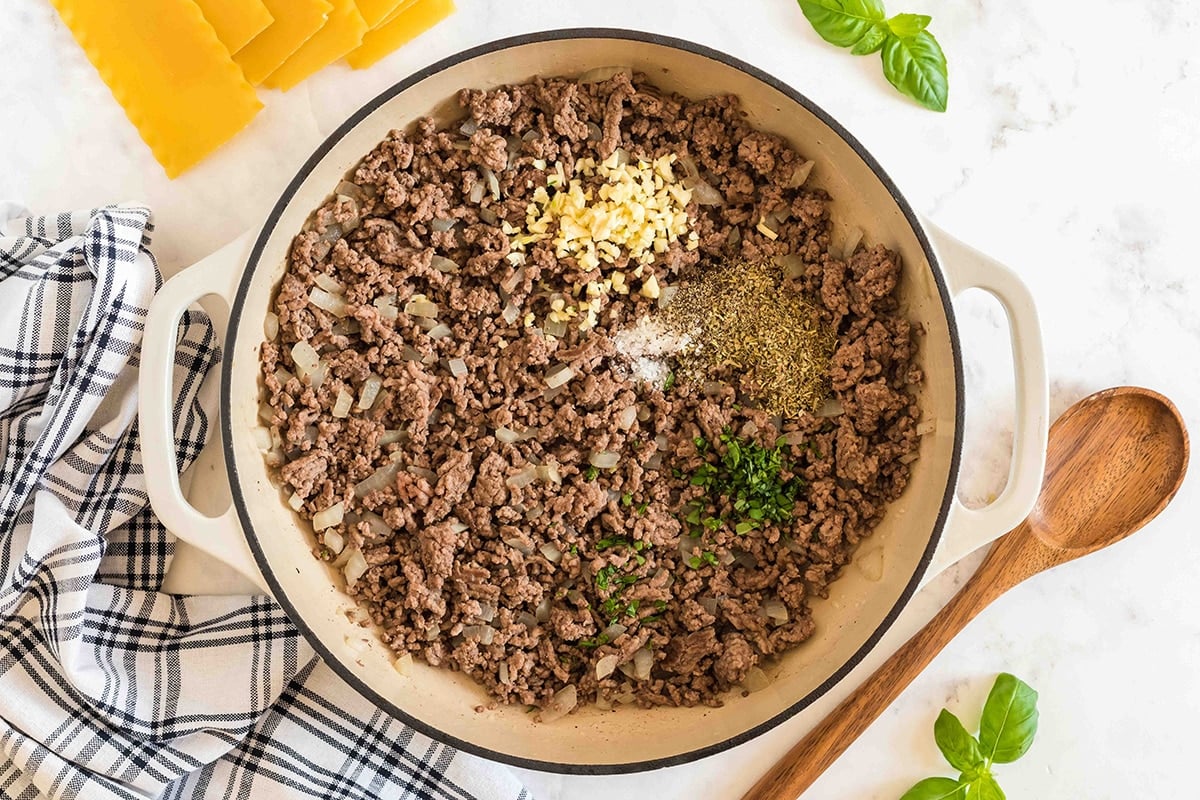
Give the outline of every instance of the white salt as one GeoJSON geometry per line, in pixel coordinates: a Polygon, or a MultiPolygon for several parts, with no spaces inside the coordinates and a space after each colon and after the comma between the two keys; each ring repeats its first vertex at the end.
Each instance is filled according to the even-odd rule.
{"type": "Polygon", "coordinates": [[[692,341],[691,334],[681,333],[658,320],[644,315],[631,327],[622,330],[614,335],[614,343],[618,351],[628,361],[630,376],[637,381],[661,387],[671,371],[666,359],[683,351],[692,341]]]}

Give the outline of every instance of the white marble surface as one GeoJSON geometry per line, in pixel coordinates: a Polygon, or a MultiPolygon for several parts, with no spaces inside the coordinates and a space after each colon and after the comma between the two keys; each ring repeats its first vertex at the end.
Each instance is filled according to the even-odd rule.
{"type": "MultiPolygon", "coordinates": [[[[1090,391],[1126,382],[1150,386],[1175,399],[1193,428],[1200,431],[1200,277],[1195,248],[1200,177],[1200,62],[1193,53],[1200,8],[1184,0],[1062,0],[1054,4],[1017,0],[890,0],[891,10],[928,12],[951,64],[950,111],[943,116],[927,112],[896,97],[880,76],[877,58],[854,59],[819,42],[791,0],[731,4],[722,0],[609,0],[592,8],[577,2],[459,0],[459,15],[364,74],[336,66],[288,95],[266,94],[267,108],[243,135],[193,172],[168,182],[44,0],[5,0],[0,37],[0,197],[44,212],[128,199],[146,200],[156,211],[155,250],[168,273],[190,263],[254,223],[313,147],[359,104],[418,67],[485,40],[542,28],[601,25],[653,30],[699,41],[749,61],[799,88],[839,119],[871,149],[914,204],[960,236],[1012,265],[1032,288],[1044,321],[1055,414],[1090,391]]],[[[1130,541],[1018,588],[999,601],[958,638],[805,797],[893,799],[920,777],[944,771],[929,734],[938,709],[947,705],[972,725],[994,673],[1012,670],[1041,690],[1042,727],[1035,747],[1022,761],[1003,769],[1001,781],[1011,798],[1195,797],[1192,770],[1200,702],[1200,550],[1194,534],[1200,491],[1194,478],[1157,522],[1130,541]]],[[[754,742],[687,767],[625,777],[588,778],[522,773],[542,800],[622,797],[735,798],[833,702],[833,697],[754,742]]],[[[967,296],[960,302],[971,406],[964,494],[984,498],[1001,484],[1011,417],[1004,318],[988,298],[967,296]]],[[[975,559],[948,573],[919,595],[881,647],[875,661],[931,615],[975,565],[975,559]]]]}

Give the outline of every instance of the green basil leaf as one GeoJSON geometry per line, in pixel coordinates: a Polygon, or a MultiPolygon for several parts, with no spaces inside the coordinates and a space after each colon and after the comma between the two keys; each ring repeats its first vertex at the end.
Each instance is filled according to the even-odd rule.
{"type": "Polygon", "coordinates": [[[882,47],[883,72],[891,84],[901,92],[931,110],[946,111],[948,91],[947,67],[944,54],[936,40],[928,31],[922,31],[914,36],[901,39],[890,35],[882,47]]]}
{"type": "Polygon", "coordinates": [[[882,0],[797,0],[802,11],[816,32],[827,42],[842,47],[853,47],[866,37],[871,36],[878,23],[885,23],[886,15],[882,0]]]}
{"type": "Polygon", "coordinates": [[[882,47],[888,36],[887,32],[882,25],[876,25],[867,32],[851,49],[852,55],[866,55],[876,52],[882,47]]]}
{"type": "Polygon", "coordinates": [[[981,718],[979,742],[984,757],[993,763],[1008,763],[1016,760],[1027,752],[1033,741],[1037,731],[1039,715],[1036,705],[1038,696],[1036,691],[1019,679],[1009,673],[1002,673],[996,680],[985,703],[981,718]]]}
{"type": "Polygon", "coordinates": [[[967,787],[950,778],[942,777],[932,777],[920,781],[905,793],[899,800],[965,800],[967,787]]]}
{"type": "Polygon", "coordinates": [[[957,717],[944,708],[935,721],[934,730],[935,742],[950,765],[962,773],[983,764],[984,759],[977,741],[965,728],[957,717]]]}
{"type": "Polygon", "coordinates": [[[986,770],[971,778],[967,783],[967,776],[962,776],[959,783],[966,790],[961,800],[1006,800],[1005,794],[992,775],[986,770]]]}
{"type": "Polygon", "coordinates": [[[901,38],[912,37],[926,29],[931,20],[931,16],[907,13],[900,13],[887,20],[887,26],[894,35],[901,38]]]}

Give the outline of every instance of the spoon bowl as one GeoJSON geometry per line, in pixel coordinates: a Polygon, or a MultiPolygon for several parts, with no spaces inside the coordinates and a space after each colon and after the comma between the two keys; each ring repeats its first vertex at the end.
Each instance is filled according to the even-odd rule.
{"type": "Polygon", "coordinates": [[[1188,435],[1176,406],[1159,393],[1135,387],[1119,387],[1094,394],[1072,406],[1051,426],[1043,490],[1027,521],[1032,531],[1047,547],[1070,552],[1072,558],[1100,549],[1133,533],[1159,514],[1175,494],[1185,475],[1189,452],[1188,435]]]}
{"type": "Polygon", "coordinates": [[[979,569],[947,605],[755,784],[742,800],[792,800],[808,788],[980,611],[1009,589],[1032,576],[1123,540],[1155,517],[1175,495],[1185,475],[1189,456],[1189,440],[1183,420],[1174,404],[1161,394],[1139,387],[1118,387],[1096,393],[1073,405],[1050,428],[1044,482],[1037,503],[1027,519],[995,542],[979,569]]]}

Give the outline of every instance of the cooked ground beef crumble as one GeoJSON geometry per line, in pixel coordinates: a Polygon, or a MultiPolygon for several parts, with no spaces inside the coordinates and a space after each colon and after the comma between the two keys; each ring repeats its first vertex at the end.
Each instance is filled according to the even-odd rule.
{"type": "MultiPolygon", "coordinates": [[[[822,595],[905,486],[917,446],[913,325],[902,316],[896,297],[899,257],[882,246],[861,246],[846,260],[832,250],[829,198],[822,190],[786,185],[802,158],[777,136],[752,130],[732,95],[694,101],[661,92],[637,76],[620,73],[599,83],[547,78],[491,91],[462,90],[457,98],[476,128],[439,130],[429,118],[381,142],[295,239],[274,306],[280,334],[261,348],[265,406],[281,457],[280,481],[306,519],[341,500],[346,517],[327,532],[361,551],[369,568],[348,591],[367,609],[393,651],[470,674],[500,701],[545,707],[555,693],[574,684],[581,704],[716,705],[761,662],[808,639],[814,629],[808,598],[822,595]],[[500,225],[522,226],[534,188],[546,186],[549,165],[560,160],[569,178],[581,157],[606,158],[619,148],[646,160],[671,153],[690,158],[727,202],[686,209],[700,242],[694,251],[677,242],[645,269],[663,285],[684,283],[718,260],[754,262],[788,255],[799,266],[784,288],[810,297],[837,336],[829,386],[842,414],[781,420],[755,408],[743,376],[730,368],[707,382],[679,381],[669,388],[634,383],[620,368],[611,336],[657,306],[637,293],[612,297],[594,329],[548,340],[537,325],[504,322],[501,285],[524,313],[546,314],[545,284],[566,285],[589,280],[572,258],[559,259],[548,240],[531,245],[523,273],[507,261],[511,242],[500,225]],[[772,449],[785,436],[785,477],[803,481],[788,519],[739,534],[726,524],[680,546],[693,500],[718,520],[733,510],[689,479],[702,464],[718,459],[725,431],[772,449]],[[393,292],[401,307],[417,293],[436,303],[449,335],[434,339],[420,319],[401,313],[392,321],[372,301],[393,292]],[[328,371],[318,391],[297,376],[290,348],[301,340],[317,349],[328,371]],[[347,316],[337,317],[308,301],[320,274],[343,284],[347,316]],[[380,396],[368,411],[332,412],[341,391],[357,399],[369,375],[382,376],[380,396]],[[506,480],[531,464],[554,465],[561,479],[512,487],[506,480]],[[556,397],[546,399],[545,371],[562,362],[577,373],[556,397]],[[383,487],[358,498],[355,486],[393,461],[403,465],[383,487]],[[486,167],[496,172],[502,199],[469,200],[486,167]],[[588,454],[602,450],[620,454],[613,469],[591,469],[588,454]],[[496,439],[497,427],[537,432],[531,439],[506,443],[496,439]],[[771,214],[783,221],[774,240],[755,227],[771,214]],[[596,663],[610,655],[620,668],[598,680],[596,663]],[[437,255],[454,260],[462,271],[450,275],[435,266],[437,255]],[[461,358],[467,372],[455,377],[446,365],[461,358]],[[458,221],[451,230],[433,230],[434,219],[458,221]]],[[[324,531],[317,534],[316,556],[334,561],[324,531]]]]}

